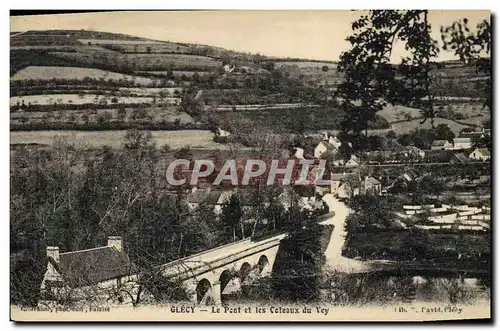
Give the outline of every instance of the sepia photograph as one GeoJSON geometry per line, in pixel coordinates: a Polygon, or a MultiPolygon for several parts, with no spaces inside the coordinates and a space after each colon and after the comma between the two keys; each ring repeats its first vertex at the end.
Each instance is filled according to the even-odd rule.
{"type": "Polygon", "coordinates": [[[16,322],[94,321],[307,322],[491,321],[492,253],[492,21],[490,10],[269,10],[101,11],[52,12],[10,11],[10,162],[10,320],[16,322]]]}

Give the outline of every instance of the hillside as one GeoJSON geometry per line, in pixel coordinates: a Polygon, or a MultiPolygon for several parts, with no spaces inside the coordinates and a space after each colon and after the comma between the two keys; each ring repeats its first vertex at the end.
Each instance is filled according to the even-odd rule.
{"type": "MultiPolygon", "coordinates": [[[[344,112],[337,108],[331,96],[335,86],[343,79],[336,69],[336,62],[316,60],[283,59],[233,51],[211,46],[154,40],[113,33],[79,30],[49,30],[11,33],[10,62],[11,88],[11,127],[12,131],[33,130],[114,130],[134,127],[153,130],[213,129],[217,126],[229,127],[233,121],[251,122],[275,131],[296,132],[307,130],[338,130],[344,112]]],[[[439,78],[434,87],[439,95],[447,97],[440,99],[443,117],[448,121],[460,120],[456,128],[466,125],[478,125],[489,118],[489,114],[480,108],[480,101],[473,99],[481,96],[484,77],[456,60],[437,64],[436,71],[439,78]]],[[[418,126],[419,110],[401,106],[387,106],[379,115],[376,121],[370,125],[372,129],[413,128],[418,126]]]]}

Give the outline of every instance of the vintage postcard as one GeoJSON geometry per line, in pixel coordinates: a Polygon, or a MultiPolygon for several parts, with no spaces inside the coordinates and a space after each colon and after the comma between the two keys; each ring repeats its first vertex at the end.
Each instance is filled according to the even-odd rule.
{"type": "Polygon", "coordinates": [[[400,321],[485,320],[491,319],[491,152],[491,13],[487,11],[381,10],[333,11],[158,11],[10,14],[10,286],[11,320],[16,321],[400,321]]]}

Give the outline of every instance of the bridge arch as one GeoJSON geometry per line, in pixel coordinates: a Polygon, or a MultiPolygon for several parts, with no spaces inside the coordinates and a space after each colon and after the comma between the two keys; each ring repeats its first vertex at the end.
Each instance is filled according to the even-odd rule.
{"type": "Polygon", "coordinates": [[[211,296],[212,286],[209,280],[205,278],[204,278],[198,282],[196,288],[196,300],[198,304],[204,304],[204,303],[208,305],[211,303],[211,296]]]}
{"type": "Polygon", "coordinates": [[[267,267],[268,269],[269,264],[269,260],[266,255],[261,255],[258,261],[257,266],[258,266],[259,274],[262,274],[267,267]]]}
{"type": "Polygon", "coordinates": [[[251,273],[252,269],[251,265],[247,262],[244,262],[240,268],[239,275],[240,283],[242,284],[249,275],[251,273]]]}
{"type": "Polygon", "coordinates": [[[226,287],[229,283],[233,277],[233,274],[227,269],[225,269],[221,274],[219,278],[220,286],[220,296],[222,301],[224,301],[223,293],[226,287]]]}

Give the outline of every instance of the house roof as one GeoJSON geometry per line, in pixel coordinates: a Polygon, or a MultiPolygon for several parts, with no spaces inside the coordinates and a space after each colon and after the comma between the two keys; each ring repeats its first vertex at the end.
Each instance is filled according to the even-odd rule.
{"type": "Polygon", "coordinates": [[[470,159],[462,153],[455,153],[454,155],[456,159],[458,159],[460,162],[465,163],[470,161],[470,159]]]}
{"type": "Polygon", "coordinates": [[[379,185],[380,183],[376,178],[369,176],[371,177],[368,177],[364,180],[368,183],[374,185],[379,185]]]}
{"type": "Polygon", "coordinates": [[[331,173],[331,180],[334,181],[357,180],[359,180],[359,174],[357,173],[331,173]]]}
{"type": "Polygon", "coordinates": [[[405,174],[407,174],[413,178],[415,178],[419,176],[419,175],[416,170],[412,169],[406,169],[405,172],[405,174]]]}
{"type": "Polygon", "coordinates": [[[130,261],[128,255],[124,252],[118,250],[114,247],[105,246],[91,249],[62,253],[59,255],[60,261],[56,262],[51,258],[50,260],[54,265],[63,278],[69,285],[77,287],[93,285],[103,281],[129,275],[138,272],[138,268],[130,261]]]}
{"type": "Polygon", "coordinates": [[[209,192],[208,193],[203,201],[208,204],[211,205],[217,205],[219,201],[219,199],[223,192],[222,190],[212,190],[209,192]]]}
{"type": "Polygon", "coordinates": [[[253,205],[254,203],[254,199],[256,191],[255,189],[238,189],[234,190],[226,190],[221,192],[220,197],[218,200],[218,204],[222,204],[228,202],[231,197],[236,194],[238,197],[240,201],[241,205],[253,205]]]}
{"type": "Polygon", "coordinates": [[[197,189],[197,190],[189,194],[186,200],[187,200],[188,203],[198,203],[198,204],[203,202],[208,204],[210,205],[214,205],[218,204],[219,199],[223,192],[222,190],[197,189]]]}
{"type": "Polygon", "coordinates": [[[419,148],[418,147],[409,145],[410,146],[406,146],[402,149],[404,150],[412,152],[419,152],[423,151],[419,148]]]}
{"type": "Polygon", "coordinates": [[[446,140],[434,140],[431,145],[432,146],[443,146],[448,143],[450,143],[446,140]]]}
{"type": "Polygon", "coordinates": [[[460,133],[460,137],[458,138],[476,138],[480,137],[484,135],[484,132],[480,132],[475,131],[471,132],[464,132],[460,133]]]}
{"type": "Polygon", "coordinates": [[[319,145],[323,145],[329,150],[336,150],[337,148],[336,146],[326,141],[320,141],[322,142],[318,143],[317,148],[319,145]]]}
{"type": "Polygon", "coordinates": [[[454,143],[469,143],[471,142],[471,138],[467,138],[461,137],[463,138],[453,138],[454,143]]]}
{"type": "Polygon", "coordinates": [[[489,150],[485,148],[478,148],[474,151],[476,151],[480,152],[483,156],[489,156],[491,155],[489,150]]]}

